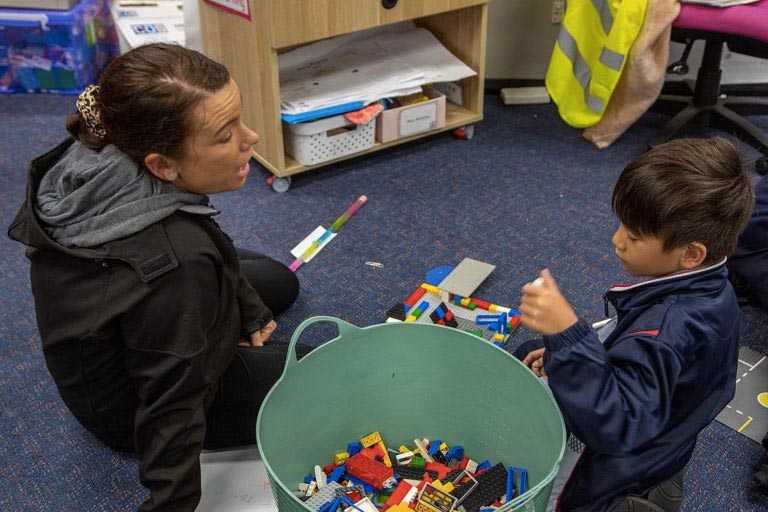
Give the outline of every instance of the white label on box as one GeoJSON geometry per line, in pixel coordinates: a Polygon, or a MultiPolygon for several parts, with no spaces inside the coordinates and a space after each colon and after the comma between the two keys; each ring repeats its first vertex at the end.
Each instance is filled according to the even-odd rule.
{"type": "Polygon", "coordinates": [[[403,137],[422,132],[435,128],[437,117],[437,105],[434,101],[423,105],[417,105],[402,111],[400,114],[399,137],[403,137]]]}

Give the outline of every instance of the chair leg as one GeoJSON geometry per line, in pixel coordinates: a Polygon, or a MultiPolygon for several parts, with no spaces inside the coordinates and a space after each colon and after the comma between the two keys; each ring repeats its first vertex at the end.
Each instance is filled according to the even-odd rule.
{"type": "Polygon", "coordinates": [[[746,115],[768,115],[768,97],[740,96],[730,96],[720,100],[721,105],[743,116],[746,115]]]}
{"type": "Polygon", "coordinates": [[[708,114],[710,110],[708,109],[703,110],[695,105],[689,105],[677,113],[665,126],[662,131],[653,137],[648,144],[649,149],[655,147],[675,137],[676,133],[685,125],[693,120],[700,115],[708,114]]]}
{"type": "Polygon", "coordinates": [[[768,156],[768,135],[755,125],[746,119],[720,104],[719,104],[711,110],[710,126],[719,130],[732,133],[752,146],[763,154],[768,156]]]}

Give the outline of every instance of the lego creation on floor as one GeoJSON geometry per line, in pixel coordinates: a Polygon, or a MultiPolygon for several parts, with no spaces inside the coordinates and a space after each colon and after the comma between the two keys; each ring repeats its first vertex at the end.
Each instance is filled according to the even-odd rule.
{"type": "Polygon", "coordinates": [[[445,266],[430,270],[427,274],[428,278],[437,276],[438,284],[424,283],[418,288],[404,301],[396,304],[387,311],[387,322],[402,322],[431,323],[459,329],[476,335],[499,346],[503,346],[511,334],[519,324],[521,314],[518,310],[496,304],[470,296],[495,268],[494,265],[466,258],[454,269],[445,266]],[[457,294],[457,290],[461,291],[464,295],[457,294]]]}

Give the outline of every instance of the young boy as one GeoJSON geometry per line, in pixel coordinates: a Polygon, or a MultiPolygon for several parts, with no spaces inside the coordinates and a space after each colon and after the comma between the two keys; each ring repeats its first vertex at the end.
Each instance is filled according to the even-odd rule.
{"type": "MultiPolygon", "coordinates": [[[[546,269],[537,281],[524,286],[521,307],[523,325],[543,335],[543,348],[529,352],[524,360],[537,374],[546,376],[569,430],[586,444],[558,500],[558,511],[600,511],[629,510],[628,502],[655,501],[660,484],[680,474],[693,453],[697,436],[732,399],[735,389],[739,328],[739,307],[724,265],[750,215],[755,196],[738,151],[724,138],[672,140],[635,159],[624,169],[613,191],[612,207],[621,223],[611,239],[617,256],[631,275],[646,278],[638,283],[615,285],[603,298],[617,310],[617,325],[602,343],[586,321],[577,317],[546,269]]],[[[645,502],[650,510],[670,510],[676,506],[659,509],[645,502]]]]}

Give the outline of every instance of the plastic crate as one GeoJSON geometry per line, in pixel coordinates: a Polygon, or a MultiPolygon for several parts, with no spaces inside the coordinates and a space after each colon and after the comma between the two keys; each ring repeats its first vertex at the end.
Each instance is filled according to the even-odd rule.
{"type": "Polygon", "coordinates": [[[20,9],[0,9],[0,93],[45,92],[76,94],[89,84],[96,82],[101,72],[112,58],[118,54],[117,36],[106,0],[83,0],[73,8],[65,11],[20,9]]]}
{"type": "Polygon", "coordinates": [[[373,146],[375,139],[375,117],[363,125],[355,125],[346,120],[343,115],[339,115],[310,122],[294,124],[284,123],[285,147],[286,153],[303,165],[313,165],[367,150],[373,146]]]}

